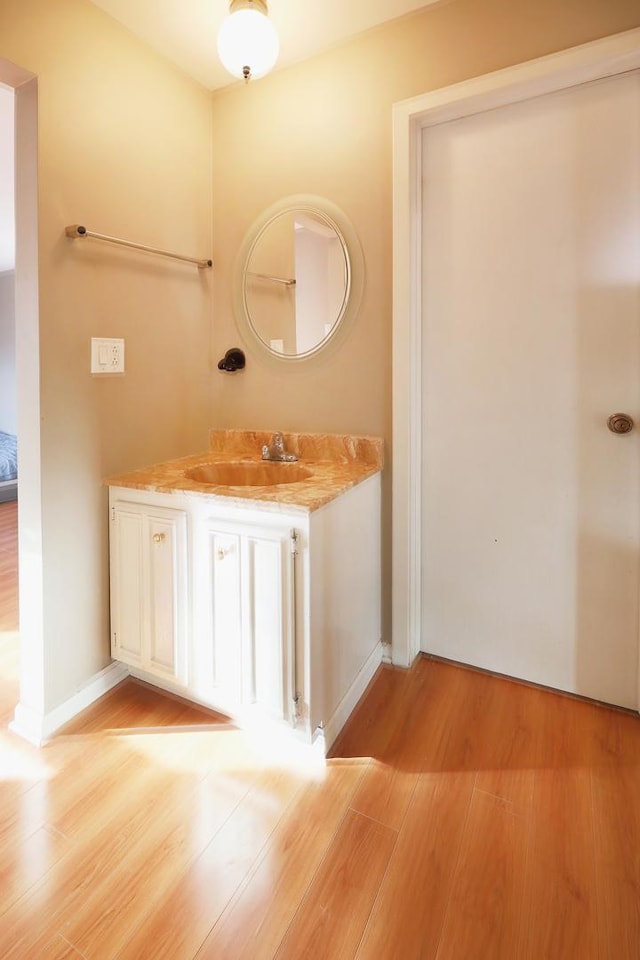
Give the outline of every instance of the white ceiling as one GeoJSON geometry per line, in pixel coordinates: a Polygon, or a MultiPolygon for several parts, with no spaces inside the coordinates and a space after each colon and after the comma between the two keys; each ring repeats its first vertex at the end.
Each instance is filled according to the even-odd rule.
{"type": "Polygon", "coordinates": [[[14,198],[14,92],[0,84],[0,273],[14,269],[15,261],[14,198]]]}
{"type": "MultiPolygon", "coordinates": [[[[228,0],[91,0],[95,5],[101,8],[207,88],[215,89],[237,81],[226,72],[217,59],[216,42],[218,28],[228,13],[228,0]]],[[[430,5],[439,0],[268,0],[269,15],[278,32],[280,40],[280,55],[277,67],[282,67],[310,57],[340,43],[348,38],[385,22],[430,5]]]]}

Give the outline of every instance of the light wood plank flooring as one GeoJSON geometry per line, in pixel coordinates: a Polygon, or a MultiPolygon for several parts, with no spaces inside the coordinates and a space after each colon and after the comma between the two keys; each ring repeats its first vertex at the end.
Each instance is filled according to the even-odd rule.
{"type": "Polygon", "coordinates": [[[17,698],[15,504],[0,506],[0,954],[3,960],[149,958],[216,960],[388,960],[636,960],[640,955],[640,720],[630,715],[421,657],[409,673],[383,667],[323,767],[255,745],[223,719],[128,680],[41,749],[33,748],[5,729],[17,698]]]}

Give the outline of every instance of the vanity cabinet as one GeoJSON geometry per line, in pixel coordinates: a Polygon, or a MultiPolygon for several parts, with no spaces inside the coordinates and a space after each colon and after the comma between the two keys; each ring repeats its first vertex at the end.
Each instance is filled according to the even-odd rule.
{"type": "Polygon", "coordinates": [[[168,679],[181,684],[187,684],[188,597],[187,592],[187,511],[166,508],[160,505],[118,501],[110,507],[110,567],[112,591],[111,620],[111,636],[112,656],[155,677],[168,679]]]}
{"type": "Polygon", "coordinates": [[[381,614],[380,474],[376,473],[316,510],[178,491],[171,493],[110,486],[111,536],[112,657],[128,664],[131,674],[230,715],[235,721],[267,730],[269,723],[308,744],[318,742],[321,750],[330,747],[382,660],[381,614]]]}

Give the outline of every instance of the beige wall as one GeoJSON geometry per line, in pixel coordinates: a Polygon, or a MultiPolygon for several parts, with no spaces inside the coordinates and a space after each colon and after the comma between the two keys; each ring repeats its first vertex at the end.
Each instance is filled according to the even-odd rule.
{"type": "MultiPolygon", "coordinates": [[[[391,107],[399,100],[640,25],[640,7],[636,0],[451,0],[371,32],[331,52],[247,85],[240,84],[222,91],[214,97],[213,209],[216,270],[214,338],[218,354],[240,340],[232,315],[231,290],[234,259],[243,236],[256,216],[266,207],[287,194],[304,193],[322,194],[346,211],[358,234],[364,251],[366,278],[361,310],[340,350],[293,367],[268,363],[248,344],[246,371],[237,377],[214,377],[212,417],[213,425],[374,434],[385,437],[389,455],[391,436],[391,289],[392,267],[391,224],[391,107]]],[[[385,562],[384,634],[390,635],[390,469],[385,472],[383,552],[385,562]]]]}
{"type": "Polygon", "coordinates": [[[19,0],[0,4],[0,56],[38,75],[39,106],[39,267],[43,570],[46,685],[43,696],[45,712],[60,704],[109,662],[106,495],[100,481],[109,473],[205,448],[210,417],[211,273],[89,241],[68,241],[63,235],[65,225],[80,221],[91,229],[195,255],[211,255],[211,95],[157,56],[86,0],[19,0]],[[90,336],[125,337],[127,372],[122,379],[97,380],[89,375],[90,336]]]}

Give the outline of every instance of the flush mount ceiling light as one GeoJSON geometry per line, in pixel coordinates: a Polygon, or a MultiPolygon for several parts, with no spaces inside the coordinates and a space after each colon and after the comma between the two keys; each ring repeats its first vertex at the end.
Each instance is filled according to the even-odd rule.
{"type": "Polygon", "coordinates": [[[229,16],[225,19],[218,33],[217,44],[218,54],[223,65],[233,76],[247,80],[262,77],[274,67],[279,51],[279,41],[277,33],[269,18],[266,0],[229,0],[229,16]]]}

